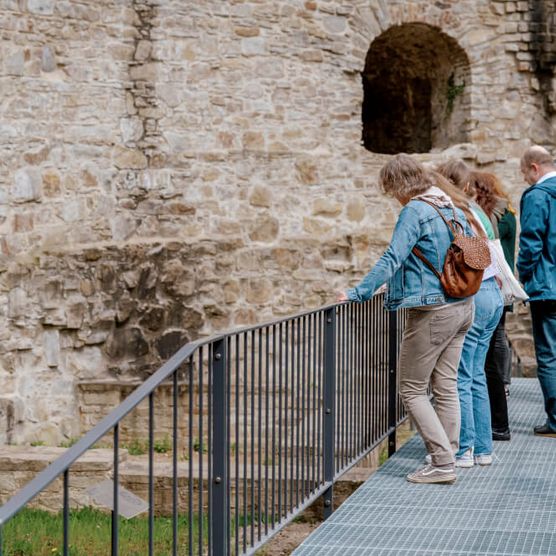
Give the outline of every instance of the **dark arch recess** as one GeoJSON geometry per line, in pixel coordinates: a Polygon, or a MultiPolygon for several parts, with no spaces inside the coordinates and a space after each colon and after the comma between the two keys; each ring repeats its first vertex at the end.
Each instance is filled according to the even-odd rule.
{"type": "Polygon", "coordinates": [[[470,122],[469,113],[470,101],[469,94],[471,75],[468,57],[456,41],[435,27],[420,23],[410,23],[389,28],[373,41],[367,54],[365,68],[362,73],[364,94],[362,115],[364,147],[372,152],[391,154],[402,152],[414,153],[427,152],[435,148],[444,148],[452,144],[466,141],[470,122]]]}

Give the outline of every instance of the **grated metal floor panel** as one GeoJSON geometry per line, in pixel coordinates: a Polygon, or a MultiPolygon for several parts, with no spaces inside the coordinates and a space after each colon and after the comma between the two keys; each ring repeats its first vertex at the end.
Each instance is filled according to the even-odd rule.
{"type": "Polygon", "coordinates": [[[425,447],[417,435],[393,456],[292,554],[296,556],[331,555],[385,555],[474,555],[531,555],[535,556],[556,555],[556,439],[537,437],[532,434],[533,426],[544,422],[542,394],[537,379],[513,379],[509,403],[512,441],[495,443],[495,460],[492,466],[458,470],[458,481],[453,485],[415,485],[404,480],[407,474],[424,464],[425,447]]]}

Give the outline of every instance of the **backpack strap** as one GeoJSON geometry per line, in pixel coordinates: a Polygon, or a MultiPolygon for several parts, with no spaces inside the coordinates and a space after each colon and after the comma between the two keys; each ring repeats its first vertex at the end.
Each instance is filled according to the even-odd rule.
{"type": "MultiPolygon", "coordinates": [[[[438,207],[433,203],[424,199],[415,199],[426,203],[435,209],[443,220],[454,237],[458,235],[458,234],[454,225],[446,219],[438,207]]],[[[411,251],[424,263],[425,263],[438,278],[440,281],[441,275],[431,262],[425,257],[421,250],[415,247],[411,251]]],[[[459,228],[463,231],[463,227],[459,221],[458,221],[454,206],[452,205],[453,216],[453,220],[459,228]]]]}
{"type": "MultiPolygon", "coordinates": [[[[454,236],[459,235],[452,223],[447,220],[442,213],[438,207],[433,203],[427,200],[418,198],[414,200],[416,200],[424,202],[436,210],[440,216],[454,236]]],[[[458,221],[454,205],[452,205],[453,218],[453,222],[463,231],[463,227],[459,221],[458,221]]]]}
{"type": "Polygon", "coordinates": [[[417,247],[413,247],[412,251],[421,261],[427,265],[438,278],[439,280],[441,279],[441,275],[434,266],[423,254],[417,247]]]}

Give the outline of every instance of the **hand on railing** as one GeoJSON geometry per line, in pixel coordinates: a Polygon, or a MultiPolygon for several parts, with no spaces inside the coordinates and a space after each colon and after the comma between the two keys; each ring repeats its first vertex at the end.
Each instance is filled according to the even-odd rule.
{"type": "Polygon", "coordinates": [[[349,300],[346,294],[346,292],[342,291],[337,291],[336,294],[336,301],[340,303],[343,302],[345,302],[349,300]]]}

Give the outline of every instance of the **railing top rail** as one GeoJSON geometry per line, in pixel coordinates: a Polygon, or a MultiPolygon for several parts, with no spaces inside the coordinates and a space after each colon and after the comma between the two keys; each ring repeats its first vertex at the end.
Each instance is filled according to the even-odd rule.
{"type": "Polygon", "coordinates": [[[313,314],[323,312],[340,304],[332,304],[315,309],[302,312],[292,316],[279,318],[271,321],[253,326],[242,327],[231,331],[216,334],[187,344],[181,348],[165,363],[142,384],[135,389],[121,404],[114,409],[93,428],[85,434],[82,438],[42,471],[21,490],[9,499],[7,503],[0,508],[0,527],[9,520],[31,500],[62,474],[89,449],[105,435],[129,413],[182,365],[199,347],[210,344],[220,339],[273,326],[313,314]]]}

